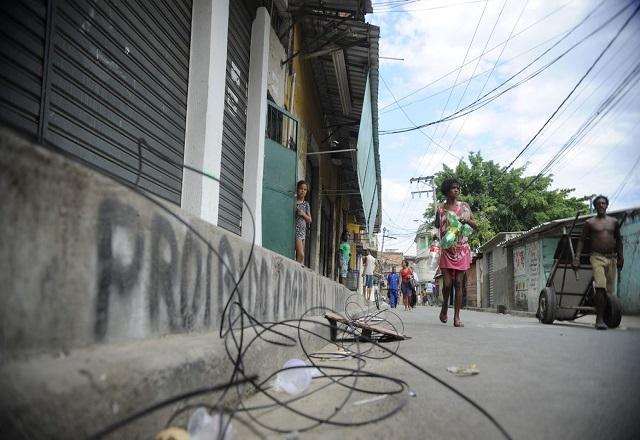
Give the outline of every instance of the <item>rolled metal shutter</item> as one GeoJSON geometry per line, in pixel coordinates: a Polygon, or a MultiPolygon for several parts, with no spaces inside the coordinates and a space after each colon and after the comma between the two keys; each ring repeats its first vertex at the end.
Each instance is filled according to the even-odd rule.
{"type": "Polygon", "coordinates": [[[51,30],[50,50],[45,52],[42,71],[45,79],[42,83],[43,96],[38,129],[45,141],[118,178],[131,182],[138,181],[139,154],[138,150],[139,140],[144,139],[149,147],[143,149],[139,187],[176,204],[180,203],[181,193],[191,26],[191,0],[162,1],[162,7],[142,0],[132,1],[91,2],[66,0],[50,0],[48,4],[48,25],[51,30]]]}
{"type": "Polygon", "coordinates": [[[229,1],[229,23],[224,116],[223,121],[223,133],[221,162],[219,214],[218,225],[236,234],[240,235],[242,224],[242,203],[246,133],[247,96],[251,35],[252,15],[244,0],[229,1]]]}
{"type": "Polygon", "coordinates": [[[31,0],[11,1],[0,2],[0,117],[4,123],[37,136],[39,127],[43,80],[43,69],[45,53],[45,42],[47,15],[47,7],[46,0],[37,1],[31,0]]]}

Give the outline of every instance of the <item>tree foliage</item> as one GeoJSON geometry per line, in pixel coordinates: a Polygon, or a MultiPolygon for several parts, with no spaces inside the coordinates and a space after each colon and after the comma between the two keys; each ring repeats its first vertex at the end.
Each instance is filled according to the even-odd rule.
{"type": "MultiPolygon", "coordinates": [[[[589,196],[578,198],[569,196],[575,189],[550,190],[550,186],[553,181],[553,176],[523,176],[526,167],[513,168],[505,172],[500,165],[492,161],[485,161],[479,152],[469,154],[468,161],[460,161],[454,170],[444,164],[442,171],[435,173],[435,182],[438,194],[438,202],[442,203],[447,199],[439,190],[442,181],[447,177],[456,176],[461,184],[461,200],[468,202],[478,223],[478,229],[470,238],[471,247],[476,248],[490,239],[498,232],[517,231],[526,231],[539,224],[552,220],[571,217],[579,211],[584,212],[588,210],[589,196]]],[[[433,207],[428,207],[424,215],[427,222],[432,222],[434,213],[433,207]]]]}

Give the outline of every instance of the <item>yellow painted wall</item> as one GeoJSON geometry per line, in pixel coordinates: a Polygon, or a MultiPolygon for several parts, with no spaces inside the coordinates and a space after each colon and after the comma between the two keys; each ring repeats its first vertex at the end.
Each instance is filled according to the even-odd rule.
{"type": "MultiPolygon", "coordinates": [[[[289,93],[289,101],[293,97],[290,111],[298,117],[302,126],[298,152],[298,159],[303,176],[307,177],[306,168],[306,154],[309,149],[309,139],[304,135],[305,131],[311,135],[321,150],[327,147],[319,143],[327,137],[329,132],[324,126],[323,114],[310,60],[304,60],[301,54],[292,59],[292,72],[289,93]]],[[[321,188],[313,189],[321,192],[337,188],[337,177],[328,155],[322,155],[318,157],[320,165],[319,169],[321,188]]],[[[293,53],[299,52],[302,46],[301,25],[295,24],[293,34],[293,53]]],[[[332,203],[336,203],[336,196],[328,196],[332,203]]]]}

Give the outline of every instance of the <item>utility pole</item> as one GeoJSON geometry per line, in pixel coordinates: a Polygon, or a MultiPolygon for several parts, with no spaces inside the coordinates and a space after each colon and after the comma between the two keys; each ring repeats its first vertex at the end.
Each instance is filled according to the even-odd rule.
{"type": "Polygon", "coordinates": [[[384,253],[384,245],[385,237],[391,239],[395,239],[397,238],[389,235],[387,235],[387,231],[388,231],[386,227],[384,227],[383,230],[382,243],[381,252],[384,253]]]}
{"type": "Polygon", "coordinates": [[[418,183],[423,182],[427,183],[431,188],[427,190],[417,191],[411,191],[412,199],[415,194],[419,194],[419,198],[422,193],[432,193],[433,202],[434,210],[434,216],[437,203],[437,196],[435,184],[435,176],[431,175],[429,176],[422,176],[409,179],[411,185],[414,181],[418,183]]]}

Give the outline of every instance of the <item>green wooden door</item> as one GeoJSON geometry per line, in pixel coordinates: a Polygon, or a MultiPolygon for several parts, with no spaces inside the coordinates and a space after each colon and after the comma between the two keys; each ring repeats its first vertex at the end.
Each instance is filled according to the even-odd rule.
{"type": "Polygon", "coordinates": [[[293,259],[295,251],[295,203],[297,171],[296,160],[297,120],[285,111],[269,102],[268,111],[267,136],[265,140],[265,152],[263,176],[262,215],[262,243],[263,247],[293,259]]]}

